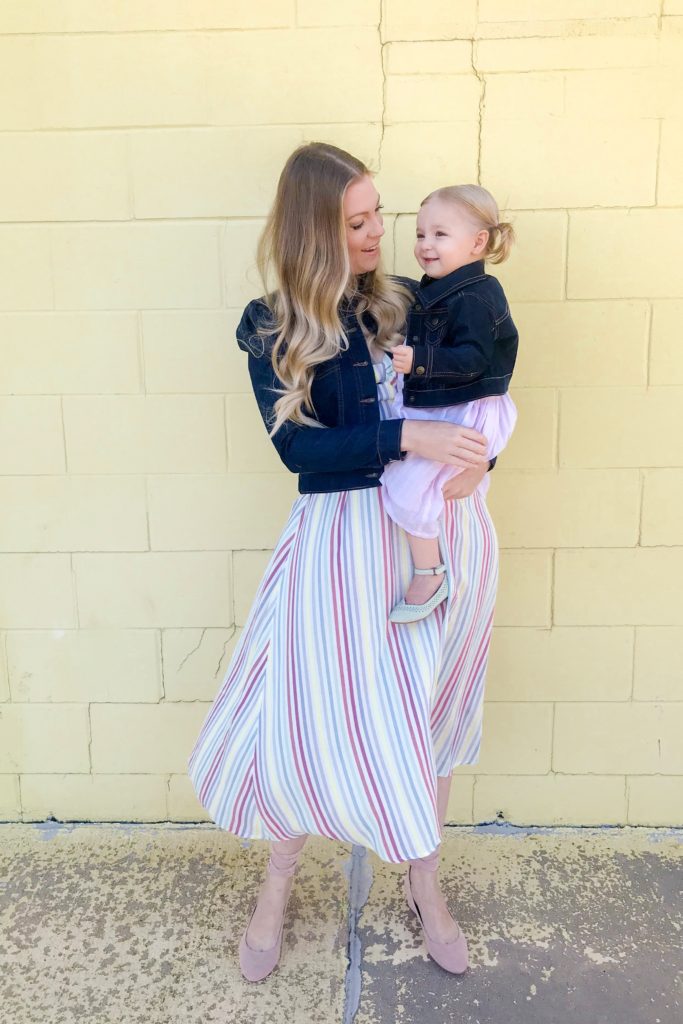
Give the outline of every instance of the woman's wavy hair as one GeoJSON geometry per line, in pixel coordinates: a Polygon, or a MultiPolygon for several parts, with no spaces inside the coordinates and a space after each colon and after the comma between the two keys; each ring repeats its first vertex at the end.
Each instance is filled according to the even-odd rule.
{"type": "Polygon", "coordinates": [[[434,198],[460,205],[480,227],[489,231],[489,239],[482,255],[483,259],[495,264],[501,263],[508,258],[512,245],[515,240],[515,233],[512,223],[499,220],[499,210],[495,199],[488,190],[478,184],[466,184],[439,188],[428,195],[419,205],[423,206],[434,198]]]}
{"type": "Polygon", "coordinates": [[[308,143],[297,148],[289,157],[281,173],[273,205],[258,243],[257,265],[264,284],[266,302],[272,314],[269,322],[258,329],[262,338],[273,338],[271,357],[274,372],[283,385],[274,406],[275,418],[268,436],[272,436],[285,421],[321,426],[314,414],[311,387],[315,366],[337,355],[349,345],[338,310],[343,299],[354,303],[355,313],[367,337],[367,329],[360,318],[364,312],[371,314],[378,327],[373,343],[387,351],[403,340],[400,334],[412,296],[408,289],[386,277],[381,268],[358,276],[351,273],[342,204],[348,185],[371,172],[362,162],[345,151],[326,143],[308,143]]]}

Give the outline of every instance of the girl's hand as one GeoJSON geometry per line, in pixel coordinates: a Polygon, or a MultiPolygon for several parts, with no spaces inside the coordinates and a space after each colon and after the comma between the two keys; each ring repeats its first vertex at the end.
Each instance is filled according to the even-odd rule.
{"type": "Polygon", "coordinates": [[[394,369],[400,373],[409,373],[412,367],[414,358],[414,351],[412,347],[405,345],[395,347],[392,351],[392,357],[394,369]]]}
{"type": "Polygon", "coordinates": [[[401,450],[414,451],[425,458],[464,469],[482,466],[486,469],[488,465],[487,439],[480,433],[472,428],[455,425],[444,421],[404,419],[401,434],[401,450]]]}
{"type": "Polygon", "coordinates": [[[488,471],[488,465],[482,465],[465,470],[445,483],[442,489],[442,493],[445,500],[451,500],[464,498],[470,496],[476,489],[488,471]]]}

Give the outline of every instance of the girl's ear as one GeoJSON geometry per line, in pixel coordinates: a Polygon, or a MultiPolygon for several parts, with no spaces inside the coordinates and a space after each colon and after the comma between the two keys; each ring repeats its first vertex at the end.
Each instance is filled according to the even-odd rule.
{"type": "Polygon", "coordinates": [[[482,229],[477,234],[475,244],[473,251],[477,254],[483,251],[487,245],[490,232],[486,229],[482,229]]]}

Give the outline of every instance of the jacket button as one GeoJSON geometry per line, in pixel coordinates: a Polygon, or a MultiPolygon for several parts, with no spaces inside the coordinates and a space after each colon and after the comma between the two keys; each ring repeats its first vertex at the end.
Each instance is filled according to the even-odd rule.
{"type": "Polygon", "coordinates": [[[417,311],[421,311],[422,310],[422,306],[419,304],[415,304],[413,308],[417,311]]]}
{"type": "Polygon", "coordinates": [[[415,371],[416,375],[421,375],[425,373],[425,368],[422,366],[418,366],[415,371]]]}
{"type": "Polygon", "coordinates": [[[419,340],[419,336],[417,335],[413,335],[412,337],[412,341],[414,342],[418,342],[419,340]]]}
{"type": "Polygon", "coordinates": [[[437,317],[432,317],[430,320],[430,322],[432,326],[436,326],[437,325],[439,321],[437,317]]]}

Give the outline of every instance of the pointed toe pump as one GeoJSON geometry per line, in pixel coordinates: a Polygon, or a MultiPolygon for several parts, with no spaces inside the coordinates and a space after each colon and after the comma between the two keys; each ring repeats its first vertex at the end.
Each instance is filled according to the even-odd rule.
{"type": "Polygon", "coordinates": [[[428,953],[433,960],[448,972],[456,974],[464,973],[468,966],[468,949],[466,937],[458,925],[459,935],[454,941],[446,943],[437,941],[430,937],[427,931],[418,907],[414,899],[410,879],[412,864],[404,876],[405,895],[408,906],[415,915],[422,929],[425,942],[428,953]]]}
{"type": "Polygon", "coordinates": [[[397,623],[406,623],[420,620],[427,617],[440,603],[448,597],[449,591],[448,575],[445,564],[441,563],[437,566],[426,569],[414,569],[414,573],[420,575],[438,575],[444,572],[444,579],[432,597],[422,604],[411,604],[402,599],[392,609],[389,616],[390,621],[397,623]]]}

